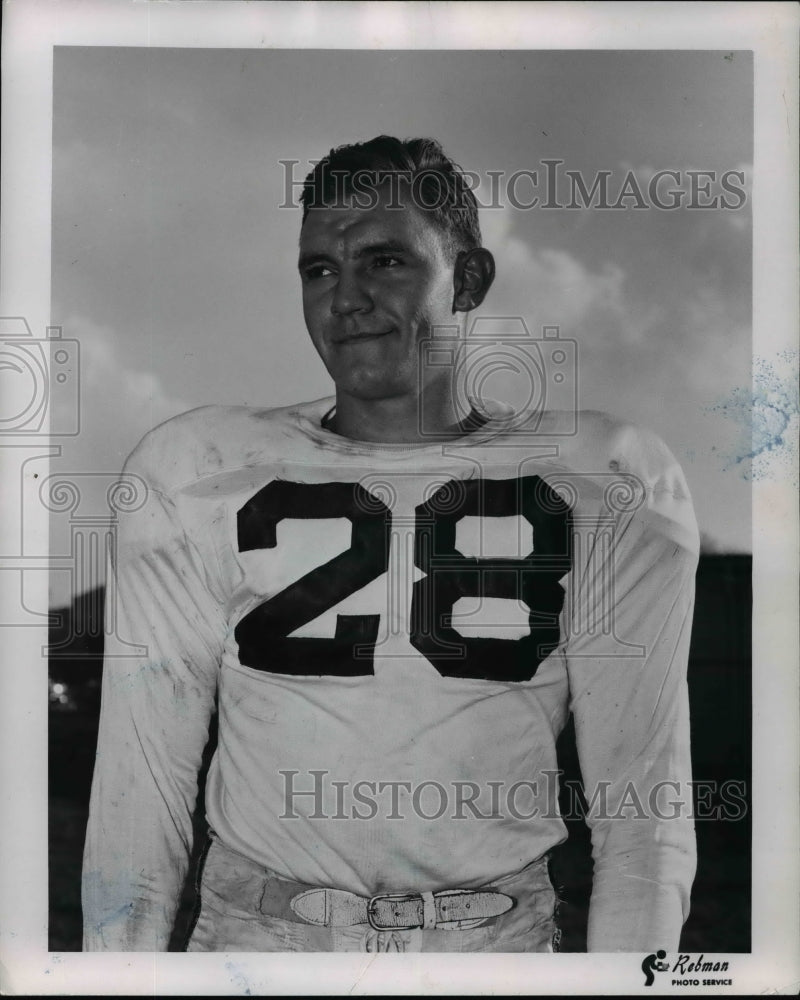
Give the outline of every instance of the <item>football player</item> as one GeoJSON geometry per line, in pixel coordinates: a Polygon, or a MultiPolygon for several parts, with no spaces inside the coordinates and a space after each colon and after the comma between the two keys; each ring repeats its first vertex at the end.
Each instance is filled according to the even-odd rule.
{"type": "MultiPolygon", "coordinates": [[[[484,299],[494,279],[494,259],[481,242],[476,203],[463,176],[434,140],[381,138],[335,150],[315,167],[304,184],[299,267],[306,327],[336,387],[333,397],[278,409],[206,406],[168,421],[147,435],[129,458],[125,471],[146,486],[144,503],[120,517],[118,544],[108,584],[108,615],[116,615],[104,668],[100,730],[83,872],[84,945],[87,950],[164,950],[168,944],[192,847],[192,818],[210,721],[218,711],[218,742],[206,784],[205,810],[211,834],[202,864],[199,909],[187,948],[194,951],[552,951],[558,935],[547,856],[567,835],[558,810],[556,739],[573,712],[595,863],[587,939],[590,951],[677,949],[695,869],[694,830],[686,799],[690,774],[686,674],[698,540],[687,484],[668,448],[653,434],[597,413],[533,403],[526,409],[464,393],[462,342],[466,318],[484,299]]],[[[567,345],[557,339],[530,345],[546,389],[562,384],[567,345]]]]}

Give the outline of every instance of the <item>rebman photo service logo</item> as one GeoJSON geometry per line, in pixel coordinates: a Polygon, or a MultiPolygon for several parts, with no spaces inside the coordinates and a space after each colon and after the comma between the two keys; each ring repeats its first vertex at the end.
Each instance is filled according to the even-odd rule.
{"type": "MultiPolygon", "coordinates": [[[[645,977],[644,986],[652,986],[656,980],[656,974],[671,973],[670,986],[703,987],[733,986],[733,980],[722,975],[729,971],[729,962],[725,960],[707,960],[703,954],[695,957],[687,954],[680,954],[672,964],[666,960],[666,950],[659,950],[643,959],[641,967],[645,977]]],[[[666,985],[666,978],[659,977],[662,985],[666,985]]]]}

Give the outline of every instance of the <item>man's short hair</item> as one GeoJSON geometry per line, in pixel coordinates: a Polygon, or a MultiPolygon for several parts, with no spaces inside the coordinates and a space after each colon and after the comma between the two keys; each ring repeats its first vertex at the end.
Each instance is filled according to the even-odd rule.
{"type": "Polygon", "coordinates": [[[365,208],[376,202],[378,188],[393,182],[390,206],[405,207],[405,199],[428,216],[444,237],[447,252],[452,256],[482,246],[477,203],[461,167],[449,158],[436,140],[429,138],[399,139],[385,134],[365,142],[343,145],[331,150],[306,177],[301,198],[304,222],[310,209],[316,207],[329,207],[345,196],[354,197],[358,205],[365,208]]]}

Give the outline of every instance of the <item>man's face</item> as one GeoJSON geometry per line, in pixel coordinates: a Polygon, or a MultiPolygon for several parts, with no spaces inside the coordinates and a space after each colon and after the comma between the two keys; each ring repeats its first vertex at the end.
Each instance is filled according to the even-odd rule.
{"type": "Polygon", "coordinates": [[[369,401],[418,393],[418,341],[431,336],[434,327],[453,326],[453,265],[446,254],[441,233],[414,206],[387,209],[388,198],[384,193],[375,208],[363,209],[351,206],[310,209],[301,230],[299,267],[302,285],[304,317],[311,338],[339,392],[369,401]]]}

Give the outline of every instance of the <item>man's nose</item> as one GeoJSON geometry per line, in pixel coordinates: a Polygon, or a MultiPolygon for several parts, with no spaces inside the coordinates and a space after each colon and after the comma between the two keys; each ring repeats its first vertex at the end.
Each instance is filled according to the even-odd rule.
{"type": "Polygon", "coordinates": [[[340,271],[331,305],[331,312],[336,315],[345,315],[355,312],[366,312],[372,308],[372,300],[358,274],[340,271]]]}

